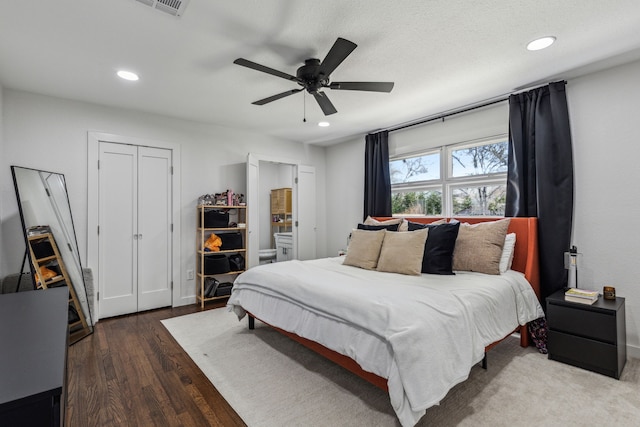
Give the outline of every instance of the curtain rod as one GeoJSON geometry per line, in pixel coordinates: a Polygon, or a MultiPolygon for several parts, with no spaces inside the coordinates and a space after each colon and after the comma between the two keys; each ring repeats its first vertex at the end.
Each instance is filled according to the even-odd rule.
{"type": "MultiPolygon", "coordinates": [[[[536,85],[528,87],[520,87],[517,92],[515,92],[504,94],[476,103],[468,104],[465,106],[423,118],[416,121],[403,124],[381,130],[387,130],[388,132],[392,132],[423,124],[437,120],[444,120],[444,118],[470,111],[495,104],[508,100],[510,95],[527,91],[537,87],[545,86],[545,84],[540,85],[536,85]]],[[[566,80],[560,80],[556,82],[562,81],[566,83],[566,80]]],[[[545,83],[548,85],[552,83],[545,83]]]]}
{"type": "Polygon", "coordinates": [[[466,112],[485,107],[505,101],[509,99],[509,95],[502,95],[502,96],[476,104],[469,104],[466,106],[453,110],[426,117],[415,122],[413,122],[386,129],[388,132],[392,132],[423,124],[437,120],[442,120],[448,117],[466,112]]]}

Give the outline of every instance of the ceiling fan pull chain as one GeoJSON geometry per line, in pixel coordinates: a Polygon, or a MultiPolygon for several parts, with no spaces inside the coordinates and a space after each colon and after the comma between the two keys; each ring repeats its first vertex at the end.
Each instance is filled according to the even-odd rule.
{"type": "Polygon", "coordinates": [[[307,93],[303,92],[303,123],[306,123],[306,94],[307,93]]]}

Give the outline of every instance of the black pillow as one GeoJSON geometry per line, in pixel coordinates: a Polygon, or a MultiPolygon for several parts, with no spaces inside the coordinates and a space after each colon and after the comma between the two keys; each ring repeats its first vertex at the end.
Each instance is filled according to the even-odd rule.
{"type": "Polygon", "coordinates": [[[373,231],[381,230],[385,229],[391,231],[398,231],[399,224],[381,225],[373,225],[359,224],[358,223],[357,228],[362,230],[373,231]]]}
{"type": "Polygon", "coordinates": [[[421,272],[426,273],[444,275],[453,275],[452,267],[453,253],[460,225],[460,222],[454,224],[450,223],[436,225],[415,223],[408,221],[408,230],[411,231],[428,228],[429,230],[425,246],[421,272]]]}

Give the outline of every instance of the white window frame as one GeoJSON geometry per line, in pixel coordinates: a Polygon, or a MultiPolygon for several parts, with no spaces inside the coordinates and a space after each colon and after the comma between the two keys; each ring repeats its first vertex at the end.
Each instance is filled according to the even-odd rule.
{"type": "MultiPolygon", "coordinates": [[[[437,153],[440,153],[440,178],[438,179],[396,184],[391,185],[391,194],[401,192],[418,192],[438,190],[442,192],[442,217],[453,217],[453,190],[457,188],[484,185],[488,186],[497,185],[507,185],[507,172],[501,172],[457,177],[453,177],[453,151],[501,142],[508,139],[507,133],[484,138],[477,139],[406,154],[390,157],[389,162],[437,153]]],[[[433,217],[433,215],[420,215],[427,217],[433,217]]],[[[393,214],[399,216],[408,216],[400,214],[393,214]]]]}

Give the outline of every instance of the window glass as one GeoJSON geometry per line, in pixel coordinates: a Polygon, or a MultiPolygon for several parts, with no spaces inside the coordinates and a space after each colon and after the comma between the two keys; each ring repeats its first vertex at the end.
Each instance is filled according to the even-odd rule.
{"type": "Polygon", "coordinates": [[[393,214],[412,215],[429,215],[442,216],[442,190],[427,190],[425,191],[416,191],[392,192],[392,210],[393,214]]]}
{"type": "Polygon", "coordinates": [[[507,172],[507,140],[488,144],[470,146],[451,150],[450,164],[452,165],[452,177],[460,177],[507,172]]]}
{"type": "Polygon", "coordinates": [[[391,184],[415,182],[440,179],[440,152],[426,154],[419,156],[393,160],[389,161],[391,184]]]}
{"type": "Polygon", "coordinates": [[[432,149],[412,156],[393,159],[389,161],[392,189],[392,213],[398,215],[455,216],[504,216],[505,205],[507,161],[508,149],[507,136],[503,135],[492,139],[459,144],[432,149]],[[442,171],[440,164],[449,165],[442,171]]]}
{"type": "Polygon", "coordinates": [[[478,185],[459,187],[452,188],[452,210],[454,216],[504,216],[506,195],[506,184],[499,184],[495,185],[478,185]]]}

